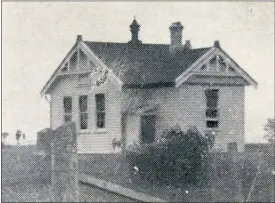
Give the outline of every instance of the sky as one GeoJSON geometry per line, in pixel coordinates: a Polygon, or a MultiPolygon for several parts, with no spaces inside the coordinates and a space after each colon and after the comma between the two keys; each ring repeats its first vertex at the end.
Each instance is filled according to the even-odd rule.
{"type": "Polygon", "coordinates": [[[183,40],[190,40],[193,48],[212,46],[215,39],[219,40],[222,48],[246,71],[259,83],[258,90],[247,86],[245,94],[245,142],[262,142],[264,133],[263,128],[267,118],[274,117],[274,2],[158,2],[61,2],[2,2],[2,132],[9,132],[11,141],[15,139],[15,131],[20,128],[26,135],[27,140],[36,140],[36,132],[49,126],[49,102],[38,93],[75,42],[77,34],[82,34],[84,40],[118,42],[128,42],[130,38],[129,26],[135,16],[141,26],[139,36],[143,43],[170,43],[170,35],[168,27],[174,22],[179,21],[184,25],[183,40]]]}

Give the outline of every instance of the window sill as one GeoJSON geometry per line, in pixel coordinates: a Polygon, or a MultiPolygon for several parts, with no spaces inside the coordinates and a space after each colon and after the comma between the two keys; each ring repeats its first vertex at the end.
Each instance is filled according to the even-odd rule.
{"type": "Polygon", "coordinates": [[[88,134],[92,132],[88,129],[83,129],[78,132],[81,134],[88,134]]]}
{"type": "Polygon", "coordinates": [[[206,127],[205,130],[208,131],[213,131],[217,132],[221,130],[220,129],[219,127],[215,128],[206,127]]]}
{"type": "Polygon", "coordinates": [[[215,117],[207,117],[206,115],[206,120],[219,120],[219,116],[215,117]]]}
{"type": "Polygon", "coordinates": [[[107,133],[108,132],[106,128],[98,128],[94,130],[94,133],[107,133]]]}

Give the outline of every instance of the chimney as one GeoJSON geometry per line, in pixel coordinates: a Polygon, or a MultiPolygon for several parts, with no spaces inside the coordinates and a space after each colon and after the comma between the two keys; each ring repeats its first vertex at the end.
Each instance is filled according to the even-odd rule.
{"type": "Polygon", "coordinates": [[[171,23],[173,24],[169,27],[170,31],[171,41],[171,46],[178,46],[182,45],[182,31],[184,27],[182,26],[180,22],[174,22],[176,23],[171,23]]]}
{"type": "Polygon", "coordinates": [[[138,38],[138,33],[140,29],[140,26],[137,22],[135,18],[134,19],[132,23],[129,27],[130,27],[131,35],[132,33],[132,38],[129,42],[129,43],[134,44],[140,44],[141,42],[138,38]]]}
{"type": "Polygon", "coordinates": [[[186,40],[184,46],[185,49],[192,49],[192,46],[190,40],[186,40]]]}
{"type": "Polygon", "coordinates": [[[77,35],[77,41],[76,39],[77,42],[82,41],[82,35],[77,35]]]}

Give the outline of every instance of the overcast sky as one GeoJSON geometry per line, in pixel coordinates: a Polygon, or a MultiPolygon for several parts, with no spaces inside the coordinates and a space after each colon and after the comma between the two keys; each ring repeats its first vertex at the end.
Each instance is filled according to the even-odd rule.
{"type": "Polygon", "coordinates": [[[36,139],[36,132],[49,126],[49,105],[45,98],[40,97],[39,92],[50,76],[75,42],[77,34],[82,34],[84,40],[99,41],[128,42],[130,37],[129,25],[132,21],[134,16],[141,25],[140,38],[144,43],[171,43],[168,28],[172,22],[179,21],[184,25],[183,36],[184,40],[189,39],[194,48],[212,46],[214,40],[219,40],[223,49],[246,71],[260,84],[257,90],[252,87],[246,87],[245,111],[246,121],[246,142],[257,142],[261,141],[264,133],[263,128],[267,118],[274,117],[274,2],[239,2],[235,3],[223,2],[193,2],[175,2],[169,3],[161,2],[149,3],[125,2],[115,3],[103,2],[99,3],[93,2],[84,3],[80,2],[67,3],[63,2],[42,3],[34,2],[2,2],[2,89],[3,104],[2,108],[3,130],[9,132],[14,137],[17,128],[26,133],[27,139],[36,139]]]}

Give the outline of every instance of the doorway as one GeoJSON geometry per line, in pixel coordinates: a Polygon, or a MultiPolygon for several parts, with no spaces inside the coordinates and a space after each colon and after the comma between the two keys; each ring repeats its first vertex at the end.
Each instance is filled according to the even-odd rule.
{"type": "Polygon", "coordinates": [[[152,143],[155,139],[155,115],[144,115],[142,116],[141,117],[141,142],[144,143],[152,143]]]}

